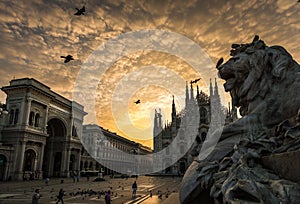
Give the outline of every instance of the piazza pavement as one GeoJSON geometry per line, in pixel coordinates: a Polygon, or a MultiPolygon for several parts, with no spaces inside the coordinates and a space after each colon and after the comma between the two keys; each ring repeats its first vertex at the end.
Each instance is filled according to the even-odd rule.
{"type": "Polygon", "coordinates": [[[182,177],[163,177],[141,176],[137,178],[111,178],[106,176],[104,181],[98,182],[94,182],[95,177],[90,177],[88,181],[86,177],[81,177],[78,182],[74,182],[72,178],[50,179],[48,186],[43,180],[25,181],[16,181],[0,182],[0,204],[18,204],[20,203],[31,204],[32,195],[35,189],[39,188],[41,196],[38,204],[43,204],[56,203],[56,198],[61,187],[65,191],[64,202],[66,204],[75,204],[98,203],[98,204],[105,203],[103,193],[109,190],[113,191],[112,200],[112,204],[136,204],[140,203],[145,204],[175,204],[179,203],[178,194],[182,177]],[[137,196],[134,200],[132,197],[132,192],[131,185],[136,180],[138,185],[137,196]]]}

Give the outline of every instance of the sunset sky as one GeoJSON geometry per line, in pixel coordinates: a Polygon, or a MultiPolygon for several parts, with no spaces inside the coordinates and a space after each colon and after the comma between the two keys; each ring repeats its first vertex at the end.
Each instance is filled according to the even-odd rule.
{"type": "MultiPolygon", "coordinates": [[[[295,0],[244,0],[192,0],[188,1],[170,0],[133,0],[129,1],[99,0],[77,0],[73,1],[63,0],[33,0],[29,1],[21,0],[16,1],[2,0],[0,4],[0,50],[1,75],[0,86],[7,86],[11,79],[27,77],[34,78],[50,87],[54,91],[71,100],[75,100],[85,105],[85,110],[89,113],[85,118],[84,123],[96,123],[103,127],[119,134],[151,146],[152,129],[154,109],[161,108],[164,116],[164,120],[170,120],[170,113],[172,97],[174,94],[178,111],[183,108],[184,102],[185,82],[201,77],[202,79],[198,84],[203,91],[207,92],[209,78],[216,78],[217,74],[214,65],[220,57],[229,58],[229,51],[232,43],[246,43],[251,42],[254,35],[258,34],[267,45],[280,45],[285,47],[292,55],[296,61],[300,63],[300,4],[295,0]],[[145,30],[160,30],[178,34],[189,39],[200,46],[204,53],[191,53],[192,57],[199,58],[199,63],[203,68],[203,72],[193,68],[186,60],[176,55],[158,50],[138,49],[125,55],[121,51],[135,43],[143,46],[143,41],[128,41],[118,44],[118,49],[112,49],[108,52],[106,43],[130,33],[138,32],[145,30]],[[93,52],[103,46],[106,53],[113,57],[116,52],[121,56],[102,73],[95,69],[85,77],[80,77],[91,56],[96,55],[96,59],[100,61],[111,60],[100,52],[93,52]],[[81,83],[86,83],[95,87],[92,104],[88,98],[74,98],[74,89],[79,79],[81,83]],[[75,7],[81,8],[84,4],[86,8],[85,16],[77,16],[73,15],[76,11],[75,7]],[[59,56],[72,54],[75,60],[65,64],[59,56]],[[138,98],[142,101],[138,106],[134,103],[138,98]]],[[[192,45],[181,45],[176,38],[167,37],[159,41],[181,50],[180,46],[188,47],[192,45]]],[[[83,86],[81,91],[88,93],[92,92],[87,86],[83,86]]],[[[221,93],[223,80],[217,79],[221,93]]],[[[0,101],[5,101],[5,93],[0,93],[0,101]]],[[[223,101],[224,105],[229,100],[228,96],[223,101]]]]}

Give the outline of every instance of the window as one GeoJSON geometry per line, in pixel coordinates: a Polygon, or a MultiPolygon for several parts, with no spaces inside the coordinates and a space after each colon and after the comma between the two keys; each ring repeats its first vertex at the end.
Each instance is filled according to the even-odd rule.
{"type": "Polygon", "coordinates": [[[37,127],[39,126],[40,115],[38,112],[35,117],[35,121],[34,126],[37,127]]]}
{"type": "Polygon", "coordinates": [[[10,111],[9,124],[12,124],[13,123],[14,115],[14,110],[13,109],[10,111]]]}
{"type": "Polygon", "coordinates": [[[16,109],[14,116],[14,124],[17,124],[18,121],[19,109],[16,109]]]}
{"type": "Polygon", "coordinates": [[[207,110],[203,107],[201,107],[200,110],[200,123],[207,123],[207,110]]]}
{"type": "Polygon", "coordinates": [[[29,125],[31,125],[32,127],[34,120],[34,113],[35,112],[31,111],[29,117],[29,125]]]}
{"type": "Polygon", "coordinates": [[[201,135],[201,139],[203,143],[206,138],[206,134],[207,136],[206,132],[202,132],[201,135]]]}

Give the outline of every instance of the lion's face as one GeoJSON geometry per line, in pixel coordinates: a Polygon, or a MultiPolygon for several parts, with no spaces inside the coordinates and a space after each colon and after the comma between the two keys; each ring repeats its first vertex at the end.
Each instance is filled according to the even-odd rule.
{"type": "Polygon", "coordinates": [[[243,116],[250,113],[270,111],[270,107],[276,107],[272,101],[278,101],[278,104],[285,103],[286,100],[297,98],[294,93],[289,93],[286,88],[292,85],[295,81],[300,70],[299,65],[294,61],[289,53],[283,48],[279,46],[273,46],[271,47],[267,47],[263,49],[256,49],[248,48],[243,52],[238,53],[223,64],[217,67],[220,77],[226,81],[224,85],[225,91],[230,92],[233,105],[240,108],[240,114],[243,116]],[[279,94],[281,97],[277,98],[279,94]]]}
{"type": "Polygon", "coordinates": [[[219,75],[222,79],[226,80],[224,87],[226,92],[230,92],[234,105],[238,107],[243,106],[243,97],[245,97],[244,93],[245,92],[241,90],[245,87],[244,83],[247,82],[247,78],[248,78],[251,71],[250,61],[250,57],[248,54],[242,53],[231,58],[225,63],[219,67],[218,66],[219,71],[219,75]]]}

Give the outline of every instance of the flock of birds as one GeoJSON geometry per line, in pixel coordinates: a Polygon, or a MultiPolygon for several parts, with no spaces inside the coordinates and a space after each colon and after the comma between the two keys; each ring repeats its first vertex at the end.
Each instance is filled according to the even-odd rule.
{"type": "MultiPolygon", "coordinates": [[[[77,12],[73,14],[79,16],[81,15],[85,15],[85,7],[84,5],[81,9],[75,8],[77,11],[77,12]]],[[[71,61],[71,60],[75,60],[74,59],[72,55],[68,55],[66,56],[62,56],[60,57],[65,59],[64,62],[65,63],[67,63],[71,61]]]]}
{"type": "MultiPolygon", "coordinates": [[[[81,9],[75,8],[77,11],[77,12],[73,14],[77,16],[85,15],[86,9],[85,11],[85,7],[84,5],[81,9]]],[[[66,56],[61,56],[61,58],[64,58],[64,63],[67,63],[73,60],[74,60],[73,56],[69,54],[66,56]]],[[[191,84],[196,83],[202,78],[198,78],[198,79],[193,80],[190,82],[191,84]]],[[[141,102],[141,100],[139,99],[133,103],[138,104],[142,103],[141,102]]]]}

